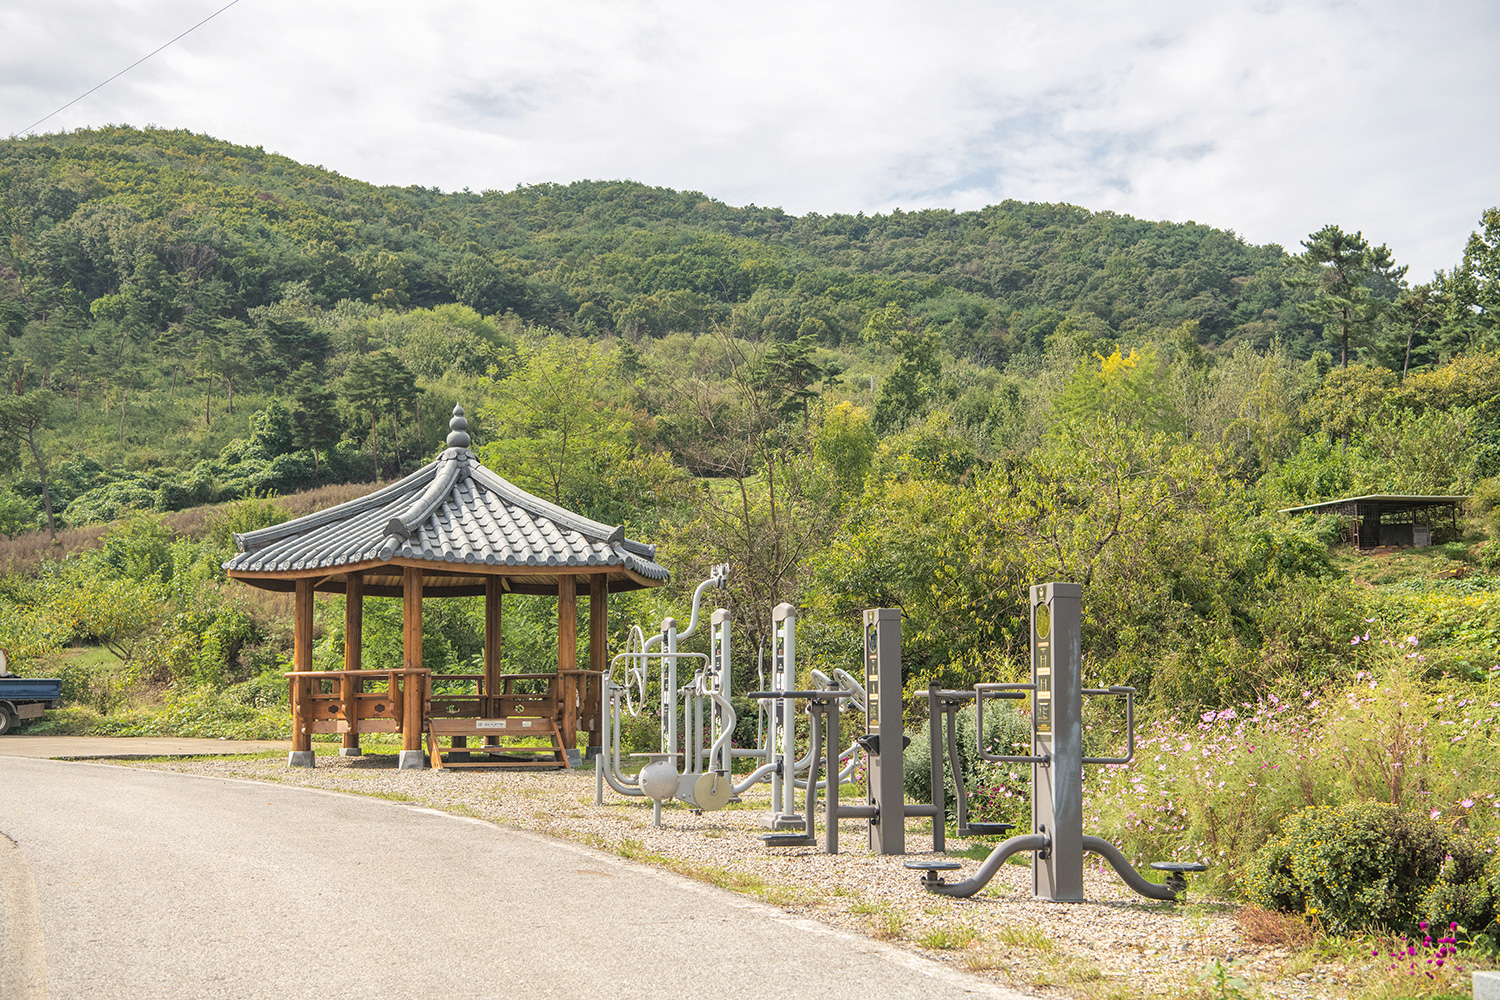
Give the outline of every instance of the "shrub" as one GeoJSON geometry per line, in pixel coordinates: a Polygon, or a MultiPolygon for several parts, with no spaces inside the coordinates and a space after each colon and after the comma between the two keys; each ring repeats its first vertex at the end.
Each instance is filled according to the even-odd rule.
{"type": "Polygon", "coordinates": [[[1483,850],[1468,838],[1447,831],[1430,818],[1383,803],[1354,803],[1336,807],[1310,807],[1285,819],[1281,836],[1258,851],[1245,868],[1245,894],[1252,903],[1265,908],[1307,914],[1337,932],[1374,929],[1409,930],[1431,909],[1445,914],[1461,908],[1470,920],[1480,892],[1469,889],[1481,877],[1475,859],[1483,850]]]}
{"type": "Polygon", "coordinates": [[[1442,927],[1457,924],[1474,935],[1489,934],[1500,945],[1500,925],[1497,921],[1497,908],[1500,904],[1500,860],[1492,859],[1474,838],[1456,837],[1444,859],[1436,879],[1424,895],[1420,904],[1420,914],[1430,925],[1442,927]],[[1491,871],[1486,871],[1486,862],[1490,862],[1491,871]]]}
{"type": "Polygon", "coordinates": [[[135,482],[118,481],[88,491],[67,505],[62,517],[71,525],[79,525],[112,521],[121,517],[130,509],[151,510],[156,504],[156,491],[135,482]]]}
{"type": "MultiPolygon", "coordinates": [[[[980,759],[977,752],[976,708],[970,703],[957,713],[955,739],[958,748],[959,770],[969,795],[969,819],[978,822],[1012,822],[1029,827],[1029,801],[1030,765],[999,765],[980,759]]],[[[993,703],[986,708],[984,740],[988,753],[1022,755],[1029,753],[1031,742],[1030,720],[1007,703],[993,703]]],[[[929,727],[923,724],[909,734],[911,741],[903,753],[903,785],[908,799],[919,802],[931,801],[930,753],[929,727]]],[[[956,815],[957,794],[952,775],[952,765],[944,755],[944,786],[946,810],[950,818],[956,815]]]]}
{"type": "Polygon", "coordinates": [[[268,673],[260,674],[238,684],[228,687],[224,692],[224,700],[231,704],[246,706],[258,709],[270,709],[287,704],[289,697],[288,680],[278,672],[268,673]]]}

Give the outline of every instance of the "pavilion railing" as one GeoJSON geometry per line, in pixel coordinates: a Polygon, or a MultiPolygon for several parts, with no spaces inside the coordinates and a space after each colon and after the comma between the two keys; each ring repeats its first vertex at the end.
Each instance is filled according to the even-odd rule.
{"type": "Polygon", "coordinates": [[[293,724],[292,741],[294,750],[311,750],[311,736],[315,734],[348,733],[401,732],[406,749],[419,749],[429,691],[431,670],[424,668],[401,668],[382,670],[288,671],[293,724]]]}
{"type": "Polygon", "coordinates": [[[578,731],[597,733],[602,728],[602,673],[580,669],[532,673],[504,674],[497,676],[498,685],[494,691],[486,691],[484,674],[432,674],[431,681],[430,713],[432,718],[547,718],[556,721],[566,747],[573,749],[578,731]],[[461,692],[453,691],[454,686],[465,689],[461,692]]]}
{"type": "Polygon", "coordinates": [[[347,746],[357,746],[358,733],[402,733],[405,749],[418,749],[427,717],[458,719],[544,718],[554,720],[567,748],[574,748],[578,731],[596,734],[602,729],[602,674],[596,671],[574,670],[499,675],[496,690],[486,691],[484,674],[441,674],[426,668],[288,671],[293,722],[293,750],[310,750],[312,734],[345,734],[347,746]]]}

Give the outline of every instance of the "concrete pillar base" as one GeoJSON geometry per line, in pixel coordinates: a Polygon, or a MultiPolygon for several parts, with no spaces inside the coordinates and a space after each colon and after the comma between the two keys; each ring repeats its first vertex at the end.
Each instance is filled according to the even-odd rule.
{"type": "Polygon", "coordinates": [[[426,769],[425,753],[420,750],[401,750],[398,756],[398,769],[426,769]]]}
{"type": "Polygon", "coordinates": [[[358,747],[341,747],[338,754],[343,757],[358,757],[362,756],[362,749],[358,747]]]}
{"type": "Polygon", "coordinates": [[[310,750],[302,751],[298,751],[294,750],[289,752],[288,761],[288,767],[301,767],[310,768],[314,767],[315,761],[314,753],[310,750]]]}
{"type": "Polygon", "coordinates": [[[584,759],[591,761],[597,760],[602,753],[602,746],[589,746],[584,755],[584,759]]]}
{"type": "Polygon", "coordinates": [[[1494,971],[1473,972],[1473,994],[1474,1000],[1500,1000],[1500,972],[1494,971]]]}
{"type": "Polygon", "coordinates": [[[581,764],[582,760],[581,751],[577,748],[566,748],[565,751],[570,768],[578,768],[581,764]]]}

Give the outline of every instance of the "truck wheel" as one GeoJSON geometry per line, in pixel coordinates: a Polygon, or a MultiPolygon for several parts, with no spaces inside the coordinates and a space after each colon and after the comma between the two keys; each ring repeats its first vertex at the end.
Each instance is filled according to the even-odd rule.
{"type": "Polygon", "coordinates": [[[6,705],[0,705],[0,735],[4,735],[12,731],[19,725],[19,719],[12,709],[6,705]]]}

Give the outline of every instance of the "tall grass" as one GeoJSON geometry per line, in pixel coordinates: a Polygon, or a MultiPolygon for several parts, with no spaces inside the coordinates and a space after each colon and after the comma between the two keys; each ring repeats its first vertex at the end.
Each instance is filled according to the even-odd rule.
{"type": "Polygon", "coordinates": [[[1248,857],[1277,832],[1283,818],[1305,807],[1361,801],[1385,802],[1482,836],[1500,846],[1500,682],[1432,681],[1424,678],[1423,654],[1415,637],[1371,640],[1362,635],[1356,641],[1380,644],[1375,669],[1356,673],[1352,682],[1319,692],[1306,690],[1294,699],[1265,698],[1187,720],[1165,719],[1146,727],[1133,762],[1092,772],[1086,787],[1087,825],[1116,842],[1136,863],[1168,859],[1207,861],[1213,866],[1207,878],[1216,891],[1233,895],[1248,857]]]}

